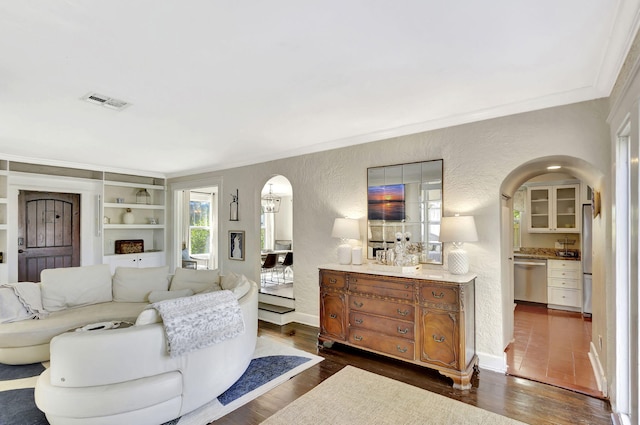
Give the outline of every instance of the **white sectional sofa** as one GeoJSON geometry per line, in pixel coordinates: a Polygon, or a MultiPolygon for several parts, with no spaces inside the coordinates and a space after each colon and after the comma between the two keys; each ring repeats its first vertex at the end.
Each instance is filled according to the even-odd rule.
{"type": "Polygon", "coordinates": [[[241,335],[173,358],[167,353],[167,337],[153,310],[145,310],[132,327],[85,332],[69,332],[53,338],[51,342],[51,366],[38,379],[35,392],[35,401],[52,425],[114,425],[118,424],[157,425],[184,415],[214,399],[239,379],[250,363],[256,345],[258,288],[254,281],[234,288],[226,284],[223,277],[222,286],[227,286],[239,296],[249,289],[238,301],[246,329],[241,335]]]}
{"type": "Polygon", "coordinates": [[[49,360],[50,352],[49,343],[53,337],[84,326],[100,322],[134,322],[140,313],[152,302],[179,294],[183,296],[214,289],[222,289],[221,284],[235,291],[241,289],[234,286],[240,281],[233,273],[220,277],[217,270],[202,271],[177,269],[173,276],[168,273],[168,267],[140,268],[117,268],[113,277],[107,264],[67,268],[47,269],[41,272],[41,283],[23,282],[0,287],[0,363],[11,364],[27,364],[49,360]]]}

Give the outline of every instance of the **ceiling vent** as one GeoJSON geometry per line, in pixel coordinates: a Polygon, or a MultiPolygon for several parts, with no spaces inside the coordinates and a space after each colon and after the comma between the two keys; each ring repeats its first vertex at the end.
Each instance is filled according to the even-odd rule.
{"type": "Polygon", "coordinates": [[[89,93],[81,98],[81,99],[91,103],[103,106],[110,109],[117,110],[121,110],[125,108],[130,105],[130,103],[117,99],[106,96],[96,93],[89,93]]]}

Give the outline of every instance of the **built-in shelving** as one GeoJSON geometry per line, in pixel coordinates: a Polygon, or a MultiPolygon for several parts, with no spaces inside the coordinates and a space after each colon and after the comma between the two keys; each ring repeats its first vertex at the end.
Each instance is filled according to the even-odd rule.
{"type": "Polygon", "coordinates": [[[164,179],[160,179],[152,177],[127,175],[112,173],[105,173],[103,185],[102,207],[103,215],[102,233],[103,237],[103,262],[113,265],[140,267],[153,266],[164,264],[164,253],[166,241],[166,205],[166,188],[164,179]],[[115,240],[143,239],[144,243],[144,250],[154,254],[139,257],[132,255],[115,254],[115,240]],[[132,224],[124,223],[123,215],[128,212],[132,212],[134,219],[132,224]],[[146,190],[148,197],[138,197],[140,190],[146,190]],[[148,259],[143,257],[153,257],[153,262],[148,259]]]}

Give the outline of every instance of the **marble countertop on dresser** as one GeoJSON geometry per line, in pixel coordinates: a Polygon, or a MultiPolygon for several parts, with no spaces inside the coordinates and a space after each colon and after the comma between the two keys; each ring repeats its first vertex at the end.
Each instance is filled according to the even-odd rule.
{"type": "Polygon", "coordinates": [[[414,273],[403,273],[392,271],[387,271],[369,268],[366,263],[361,265],[351,265],[331,264],[319,265],[319,269],[333,270],[338,271],[379,275],[417,279],[431,280],[438,281],[456,283],[465,283],[474,279],[478,276],[473,273],[468,273],[461,275],[452,274],[445,270],[428,269],[424,268],[414,273]]]}

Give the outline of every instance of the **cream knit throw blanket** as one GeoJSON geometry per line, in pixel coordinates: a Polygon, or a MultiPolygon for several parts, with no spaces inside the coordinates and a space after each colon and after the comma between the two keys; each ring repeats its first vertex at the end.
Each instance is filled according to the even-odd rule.
{"type": "Polygon", "coordinates": [[[241,309],[233,292],[226,290],[162,301],[152,304],[147,308],[155,308],[162,318],[167,337],[168,351],[171,357],[178,357],[186,353],[210,346],[219,342],[236,337],[245,332],[245,327],[241,309]]]}

